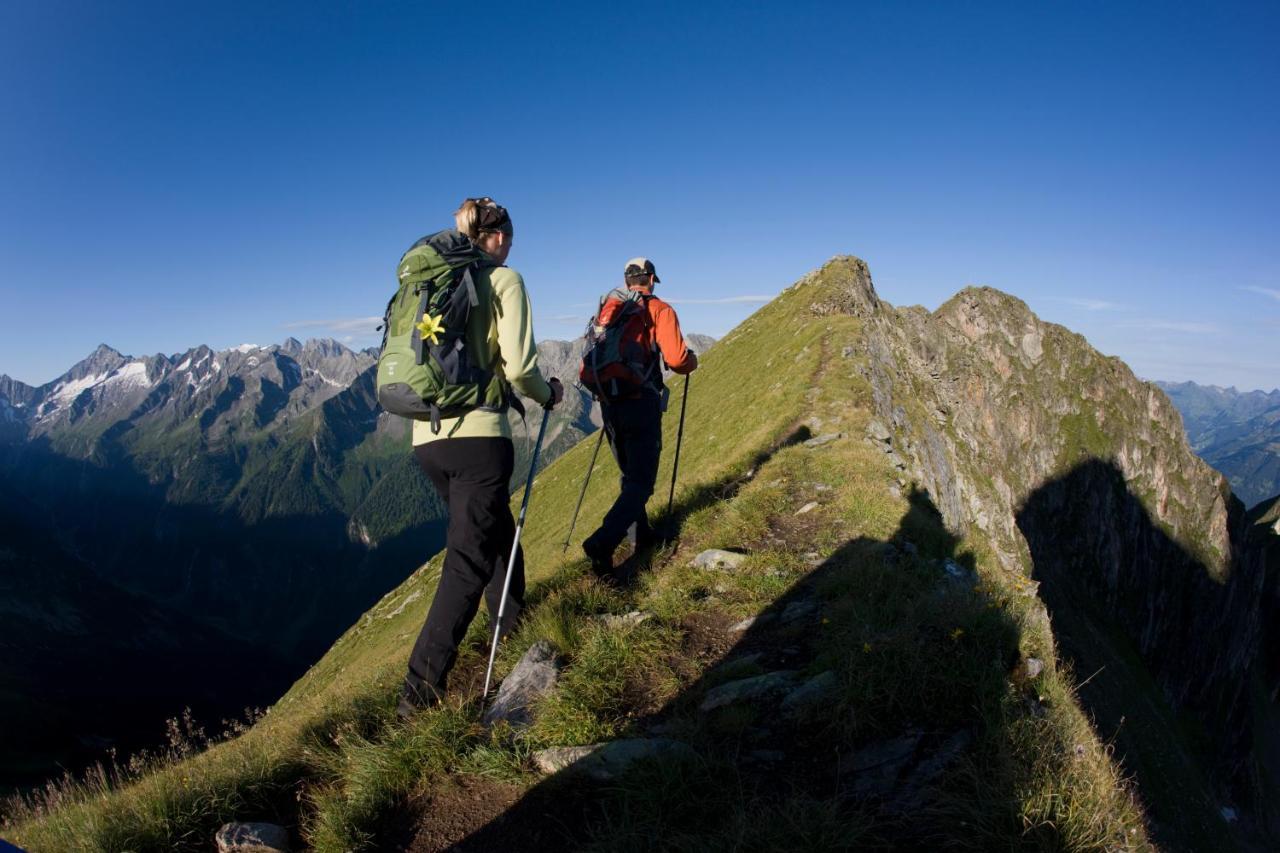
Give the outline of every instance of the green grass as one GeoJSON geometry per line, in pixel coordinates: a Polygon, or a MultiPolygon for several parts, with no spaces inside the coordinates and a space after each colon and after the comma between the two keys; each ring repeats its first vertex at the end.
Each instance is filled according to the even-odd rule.
{"type": "Polygon", "coordinates": [[[421,715],[408,726],[384,725],[371,736],[356,730],[339,730],[332,740],[333,749],[319,743],[310,751],[312,776],[326,780],[310,797],[313,815],[308,830],[308,840],[316,851],[342,851],[368,849],[376,842],[376,830],[385,813],[425,779],[453,768],[462,752],[480,740],[482,732],[474,717],[465,707],[450,703],[432,713],[421,715]]]}
{"type": "MultiPolygon", "coordinates": [[[[880,451],[860,440],[870,415],[870,388],[853,365],[832,355],[860,338],[860,322],[849,316],[814,316],[808,307],[833,284],[820,275],[757,312],[708,353],[691,386],[677,499],[682,528],[678,547],[659,552],[635,588],[621,593],[589,580],[576,547],[598,522],[616,491],[616,471],[604,455],[591,483],[567,561],[560,555],[591,447],[584,441],[538,475],[524,539],[531,587],[528,616],[498,656],[501,676],[535,640],[547,639],[568,663],[558,688],[527,731],[479,728],[476,698],[461,691],[408,726],[391,725],[395,688],[438,579],[438,556],[363,616],[251,730],[196,756],[56,789],[44,802],[15,808],[5,834],[33,850],[204,850],[219,822],[270,816],[294,824],[315,850],[377,849],[379,834],[416,799],[462,773],[538,791],[545,785],[533,771],[530,754],[538,748],[636,735],[658,720],[693,747],[698,759],[642,768],[592,795],[598,808],[577,827],[580,843],[607,850],[706,850],[846,849],[890,844],[904,826],[819,784],[833,773],[798,774],[782,788],[738,762],[768,714],[736,707],[704,716],[696,708],[707,689],[760,667],[749,662],[716,667],[724,649],[705,639],[741,617],[779,608],[803,593],[822,607],[817,622],[768,628],[769,649],[797,645],[803,673],[835,671],[840,686],[834,703],[788,742],[820,766],[909,726],[935,733],[972,730],[976,744],[936,782],[937,795],[911,832],[952,831],[959,849],[1137,850],[1147,845],[1141,810],[1073,698],[1071,677],[1052,665],[1054,642],[1036,601],[996,564],[986,543],[949,533],[924,500],[890,493],[897,476],[880,451]],[[737,573],[690,569],[688,559],[705,547],[734,547],[752,555],[737,573]],[[972,563],[982,580],[975,592],[939,593],[940,559],[972,563]],[[811,416],[846,437],[817,451],[785,442],[811,416]],[[1051,664],[1031,686],[1011,682],[1011,665],[1031,651],[1051,664]],[[638,626],[607,627],[597,616],[635,608],[655,615],[638,626]]],[[[462,673],[482,666],[487,619],[472,625],[458,662],[462,673]]],[[[668,416],[660,483],[668,482],[677,417],[668,416]]],[[[671,413],[679,412],[681,383],[674,384],[671,413]]]]}

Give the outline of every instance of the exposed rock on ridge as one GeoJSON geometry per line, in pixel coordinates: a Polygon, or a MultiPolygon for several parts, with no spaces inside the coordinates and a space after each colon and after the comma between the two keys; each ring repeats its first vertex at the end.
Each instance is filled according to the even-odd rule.
{"type": "Polygon", "coordinates": [[[1259,661],[1261,628],[1267,606],[1262,565],[1244,551],[1245,516],[1223,477],[1198,458],[1186,443],[1179,414],[1159,387],[1138,380],[1124,363],[1096,352],[1081,336],[1037,318],[1022,301],[987,287],[966,288],[933,313],[918,307],[896,309],[877,297],[865,262],[841,256],[799,282],[796,289],[811,289],[815,315],[842,313],[863,318],[868,378],[881,434],[867,439],[892,457],[903,487],[910,479],[926,488],[954,533],[981,530],[1003,568],[1088,591],[1108,618],[1123,626],[1174,707],[1197,712],[1227,747],[1223,773],[1238,778],[1249,752],[1247,682],[1259,661]]]}

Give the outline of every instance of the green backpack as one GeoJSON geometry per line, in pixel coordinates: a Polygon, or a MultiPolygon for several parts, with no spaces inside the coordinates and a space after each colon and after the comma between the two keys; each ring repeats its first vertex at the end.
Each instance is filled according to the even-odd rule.
{"type": "Polygon", "coordinates": [[[451,228],[420,239],[402,256],[397,269],[399,288],[387,304],[383,325],[383,341],[378,362],[376,384],[378,403],[388,412],[416,420],[431,421],[432,431],[438,434],[442,417],[454,417],[475,409],[504,412],[512,396],[504,380],[479,363],[466,344],[466,329],[471,310],[480,306],[473,277],[494,262],[461,233],[451,228]]]}

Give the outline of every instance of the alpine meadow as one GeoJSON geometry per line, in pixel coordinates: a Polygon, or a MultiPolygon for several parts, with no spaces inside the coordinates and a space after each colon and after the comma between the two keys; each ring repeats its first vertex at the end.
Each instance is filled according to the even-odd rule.
{"type": "MultiPolygon", "coordinates": [[[[937,310],[893,307],[876,296],[865,263],[842,256],[803,278],[713,346],[690,387],[680,481],[670,522],[679,529],[673,544],[632,556],[633,583],[617,588],[592,578],[583,559],[561,555],[591,443],[576,445],[537,474],[524,541],[532,579],[527,617],[499,650],[499,677],[541,666],[552,670],[540,690],[499,699],[486,718],[479,693],[490,628],[482,615],[466,638],[449,700],[402,725],[392,713],[406,645],[424,616],[439,573],[439,554],[364,613],[263,717],[217,741],[101,771],[9,802],[6,835],[33,850],[202,850],[227,821],[267,821],[287,827],[294,844],[317,850],[666,849],[1226,849],[1253,844],[1222,803],[1257,816],[1257,832],[1276,819],[1275,704],[1276,513],[1245,513],[1223,478],[1192,454],[1168,397],[1064,328],[1041,321],[1017,299],[990,289],[965,289],[937,310]]],[[[601,475],[588,486],[579,532],[602,515],[615,484],[601,475]]],[[[671,448],[678,424],[668,418],[664,443],[671,448]]]]}
{"type": "Polygon", "coordinates": [[[1269,853],[1280,850],[1280,53],[1278,0],[1159,3],[871,0],[487,3],[6,0],[0,12],[0,853],[1269,853]]]}

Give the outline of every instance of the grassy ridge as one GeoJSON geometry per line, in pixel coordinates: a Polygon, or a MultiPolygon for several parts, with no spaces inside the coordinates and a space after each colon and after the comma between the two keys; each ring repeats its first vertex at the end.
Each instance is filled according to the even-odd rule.
{"type": "MultiPolygon", "coordinates": [[[[797,647],[803,674],[833,671],[840,685],[837,702],[799,746],[825,762],[820,744],[837,744],[846,751],[914,725],[931,732],[972,731],[977,746],[947,774],[929,816],[933,828],[966,826],[966,848],[1139,849],[1146,844],[1141,815],[1073,699],[1070,676],[1054,667],[1053,637],[1018,578],[1005,576],[984,555],[983,542],[961,542],[946,531],[924,501],[892,492],[894,475],[879,452],[849,438],[816,452],[783,442],[801,422],[859,437],[867,424],[869,390],[853,364],[834,355],[859,335],[858,320],[810,313],[815,288],[839,285],[817,278],[763,307],[711,351],[691,384],[679,492],[680,548],[658,554],[637,589],[620,594],[586,579],[572,549],[567,564],[560,555],[591,447],[584,441],[538,475],[525,537],[533,605],[524,626],[499,655],[504,673],[534,639],[548,639],[569,662],[559,689],[527,733],[480,730],[464,678],[455,679],[456,700],[402,728],[389,725],[394,690],[438,577],[438,555],[360,619],[252,729],[190,758],[160,757],[137,771],[52,791],[46,802],[19,810],[6,834],[33,850],[202,850],[223,820],[263,818],[294,824],[316,850],[372,849],[412,804],[478,777],[536,800],[546,785],[529,768],[532,749],[633,735],[659,720],[694,746],[699,760],[646,769],[621,783],[599,803],[604,818],[579,822],[580,840],[603,849],[650,849],[658,836],[684,849],[786,849],[798,844],[839,849],[862,843],[888,843],[910,829],[836,795],[798,785],[780,797],[732,757],[759,722],[748,708],[701,716],[695,709],[705,691],[760,664],[716,670],[726,651],[797,647]],[[822,603],[820,628],[781,628],[731,640],[723,627],[736,618],[782,608],[802,595],[822,603]],[[753,555],[742,571],[719,579],[686,567],[696,549],[717,546],[747,548],[753,555]],[[943,559],[961,559],[983,577],[979,593],[939,597],[937,569],[943,559]],[[654,620],[635,627],[606,626],[594,616],[635,607],[652,612],[654,620]],[[1049,664],[1031,685],[1009,679],[1009,667],[1028,654],[1049,664]],[[799,503],[820,505],[798,517],[799,503]]],[[[593,530],[616,491],[616,467],[602,458],[587,494],[575,541],[593,530]]],[[[482,656],[484,618],[474,625],[459,661],[459,674],[473,673],[482,656]]],[[[669,481],[677,418],[668,416],[660,484],[669,481]]],[[[671,412],[679,412],[682,382],[675,384],[671,412]]]]}

